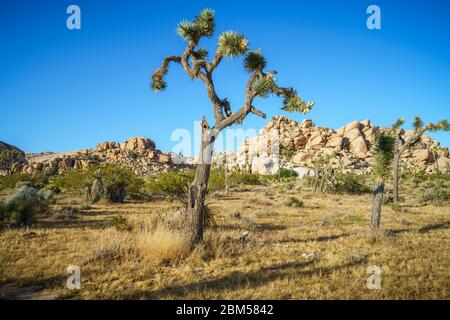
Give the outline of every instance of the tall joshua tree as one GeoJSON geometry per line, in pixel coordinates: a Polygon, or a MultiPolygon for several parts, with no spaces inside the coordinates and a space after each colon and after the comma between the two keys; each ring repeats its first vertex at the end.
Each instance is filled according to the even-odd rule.
{"type": "Polygon", "coordinates": [[[213,58],[209,61],[207,50],[199,45],[200,40],[205,37],[211,37],[215,30],[215,22],[214,11],[210,9],[205,9],[191,21],[183,21],[178,24],[177,33],[187,44],[185,50],[179,55],[172,55],[164,58],[162,64],[153,74],[151,80],[151,88],[157,92],[166,88],[164,77],[167,73],[171,63],[180,64],[184,70],[191,79],[200,79],[205,86],[212,108],[215,120],[214,126],[210,126],[203,115],[202,128],[202,136],[199,159],[196,168],[195,177],[189,188],[186,229],[189,242],[192,248],[203,239],[203,231],[205,211],[205,195],[210,173],[212,150],[217,135],[224,129],[232,125],[242,123],[248,114],[252,113],[265,119],[265,114],[254,106],[255,97],[265,98],[272,94],[284,98],[284,104],[282,109],[291,112],[299,112],[308,113],[313,106],[313,102],[304,102],[293,88],[279,87],[275,78],[276,71],[265,72],[266,60],[259,50],[249,51],[249,43],[243,34],[232,31],[227,31],[221,34],[218,39],[218,46],[213,58]],[[233,113],[230,103],[226,98],[220,98],[214,86],[213,75],[217,68],[224,58],[244,57],[244,69],[250,73],[244,90],[245,98],[243,105],[233,113]]]}
{"type": "Polygon", "coordinates": [[[400,160],[403,153],[422,136],[425,132],[430,131],[440,131],[438,130],[449,131],[450,129],[450,125],[447,120],[442,120],[436,123],[431,123],[431,122],[427,125],[425,125],[419,116],[416,116],[413,123],[414,129],[414,134],[404,139],[401,137],[401,133],[400,129],[406,121],[400,118],[392,125],[392,128],[395,132],[395,142],[393,165],[393,197],[395,202],[399,202],[399,172],[400,160]]]}
{"type": "Polygon", "coordinates": [[[391,169],[394,154],[395,138],[391,133],[379,132],[376,136],[375,144],[374,167],[374,174],[377,179],[376,186],[374,192],[374,198],[372,210],[370,226],[372,230],[377,230],[379,227],[381,215],[381,208],[383,201],[385,185],[385,180],[389,177],[391,169]]]}

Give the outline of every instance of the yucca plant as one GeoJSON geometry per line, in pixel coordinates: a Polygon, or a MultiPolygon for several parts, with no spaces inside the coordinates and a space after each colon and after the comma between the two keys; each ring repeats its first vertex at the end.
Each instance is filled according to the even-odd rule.
{"type": "Polygon", "coordinates": [[[172,55],[164,58],[162,64],[153,74],[151,78],[151,88],[155,91],[164,90],[167,86],[164,78],[168,71],[170,62],[180,64],[189,77],[194,80],[199,78],[204,84],[211,101],[215,124],[211,127],[204,116],[201,124],[202,132],[202,139],[200,149],[200,155],[194,178],[188,189],[187,206],[189,222],[186,232],[191,248],[203,239],[203,231],[206,212],[205,205],[205,195],[207,191],[210,172],[212,151],[215,139],[222,130],[232,125],[242,123],[248,114],[252,113],[265,119],[265,114],[254,106],[255,98],[265,98],[273,94],[285,99],[283,110],[291,112],[309,112],[314,104],[310,102],[304,102],[293,88],[280,87],[275,78],[276,71],[268,72],[264,71],[267,63],[260,50],[250,50],[248,39],[241,33],[230,31],[223,32],[218,38],[217,47],[214,56],[211,60],[207,60],[208,54],[207,50],[199,46],[200,40],[204,37],[211,37],[214,33],[215,28],[214,11],[210,9],[205,9],[191,21],[185,20],[178,24],[177,32],[180,37],[188,43],[181,55],[172,55]],[[225,98],[220,98],[212,80],[214,71],[224,58],[237,58],[244,57],[244,69],[250,73],[246,86],[244,104],[233,114],[230,102],[225,98]]]}
{"type": "Polygon", "coordinates": [[[385,182],[388,178],[390,174],[394,155],[395,137],[389,132],[379,132],[376,134],[375,145],[375,152],[373,160],[373,172],[377,180],[374,192],[374,196],[370,226],[373,231],[379,229],[381,214],[381,206],[382,206],[385,188],[385,182]]]}
{"type": "Polygon", "coordinates": [[[399,202],[399,172],[400,160],[403,153],[416,142],[418,141],[425,132],[429,131],[433,132],[438,131],[450,131],[450,125],[447,119],[442,120],[436,123],[431,122],[426,126],[419,116],[416,116],[413,122],[414,134],[410,136],[404,140],[401,135],[401,128],[404,124],[405,120],[401,118],[396,121],[392,126],[392,130],[396,131],[395,132],[395,142],[392,176],[393,174],[393,198],[394,202],[399,202]]]}

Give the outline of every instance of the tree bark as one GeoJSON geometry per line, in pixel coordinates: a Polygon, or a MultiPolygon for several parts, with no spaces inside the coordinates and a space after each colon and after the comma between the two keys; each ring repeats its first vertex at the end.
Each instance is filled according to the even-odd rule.
{"type": "Polygon", "coordinates": [[[370,228],[373,230],[377,230],[379,229],[381,214],[381,208],[383,200],[384,194],[384,182],[382,179],[378,179],[376,187],[374,193],[374,198],[371,217],[370,228]]]}
{"type": "Polygon", "coordinates": [[[399,171],[400,153],[399,155],[398,153],[394,155],[393,164],[393,198],[394,202],[398,202],[399,200],[399,171]]]}
{"type": "Polygon", "coordinates": [[[213,131],[203,125],[202,143],[201,143],[199,159],[196,167],[195,176],[193,181],[189,188],[189,195],[187,212],[188,214],[188,220],[186,233],[189,246],[192,250],[199,242],[203,241],[203,234],[205,222],[205,199],[211,167],[211,159],[214,142],[217,135],[212,133],[213,131]]]}

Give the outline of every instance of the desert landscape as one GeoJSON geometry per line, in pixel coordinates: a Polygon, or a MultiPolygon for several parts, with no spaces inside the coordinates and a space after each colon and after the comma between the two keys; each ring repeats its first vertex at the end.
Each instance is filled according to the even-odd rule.
{"type": "Polygon", "coordinates": [[[143,2],[100,5],[98,1],[65,7],[42,4],[31,17],[23,18],[23,4],[8,4],[8,31],[0,89],[0,99],[4,107],[0,113],[0,300],[159,300],[195,300],[164,312],[208,317],[212,300],[252,300],[250,304],[221,304],[222,314],[235,315],[266,314],[256,300],[448,300],[450,296],[450,169],[448,105],[448,60],[447,36],[437,21],[447,21],[448,10],[394,3],[368,5],[355,2],[336,3],[296,2],[266,6],[240,2],[238,6],[217,2],[224,19],[216,21],[216,10],[190,4],[143,2]],[[427,32],[404,27],[416,16],[427,32]],[[223,26],[230,24],[244,29],[246,35],[223,26]],[[381,8],[386,12],[386,27],[381,22],[381,8]]]}
{"type": "MultiPolygon", "coordinates": [[[[371,174],[369,131],[382,130],[366,121],[351,123],[338,130],[317,127],[309,120],[297,123],[284,117],[276,117],[270,121],[260,136],[246,140],[236,154],[229,154],[227,158],[240,159],[223,166],[219,155],[213,168],[207,202],[213,220],[206,228],[204,241],[192,251],[188,251],[181,236],[172,229],[173,216],[183,208],[182,198],[193,173],[191,158],[174,165],[170,154],[158,151],[154,142],[147,138],[132,138],[123,143],[99,143],[97,148],[66,154],[27,154],[9,166],[14,172],[0,178],[1,199],[6,201],[32,187],[47,198],[45,208],[22,226],[5,217],[1,233],[0,275],[1,297],[11,299],[399,299],[449,299],[449,182],[447,149],[437,147],[434,154],[430,151],[439,144],[424,136],[412,146],[402,168],[401,202],[394,202],[389,183],[384,201],[380,230],[370,231],[369,226],[374,180],[371,174]],[[274,128],[283,132],[280,136],[280,169],[270,159],[263,162],[264,150],[258,150],[265,133],[274,128]],[[125,199],[112,200],[107,192],[96,200],[85,189],[100,179],[106,190],[114,184],[124,185],[125,199]],[[81,290],[69,290],[66,286],[68,265],[80,266],[82,285],[81,290]],[[382,273],[382,290],[371,290],[367,288],[368,266],[379,266],[382,273]],[[354,134],[355,128],[367,148],[365,154],[361,155],[361,145],[334,143],[354,134]],[[315,188],[317,171],[328,172],[327,167],[336,169],[332,175],[318,174],[325,180],[315,188]],[[327,162],[314,166],[314,159],[328,153],[327,162]],[[249,150],[254,150],[251,162],[254,166],[248,166],[249,150]]],[[[2,143],[3,152],[17,149],[2,143]]]]}

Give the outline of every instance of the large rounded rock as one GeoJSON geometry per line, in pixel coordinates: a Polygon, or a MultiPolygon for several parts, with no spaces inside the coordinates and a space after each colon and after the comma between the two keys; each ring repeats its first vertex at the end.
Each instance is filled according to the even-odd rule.
{"type": "Polygon", "coordinates": [[[440,171],[445,173],[450,172],[450,158],[445,157],[441,157],[437,160],[437,164],[440,171]]]}
{"type": "Polygon", "coordinates": [[[118,144],[115,142],[102,142],[97,145],[96,150],[101,152],[102,151],[106,151],[112,149],[114,149],[118,147],[118,144]]]}
{"type": "Polygon", "coordinates": [[[430,161],[432,157],[432,156],[431,152],[427,149],[419,149],[414,152],[413,155],[416,161],[420,163],[421,162],[426,163],[430,161]]]}
{"type": "Polygon", "coordinates": [[[367,145],[363,137],[361,136],[360,136],[355,139],[356,140],[351,141],[350,147],[353,154],[359,158],[365,158],[367,155],[368,150],[367,145]]]}
{"type": "Polygon", "coordinates": [[[142,152],[151,151],[155,150],[156,146],[154,142],[151,140],[145,137],[133,137],[121,144],[121,148],[126,150],[133,151],[142,152]]]}

